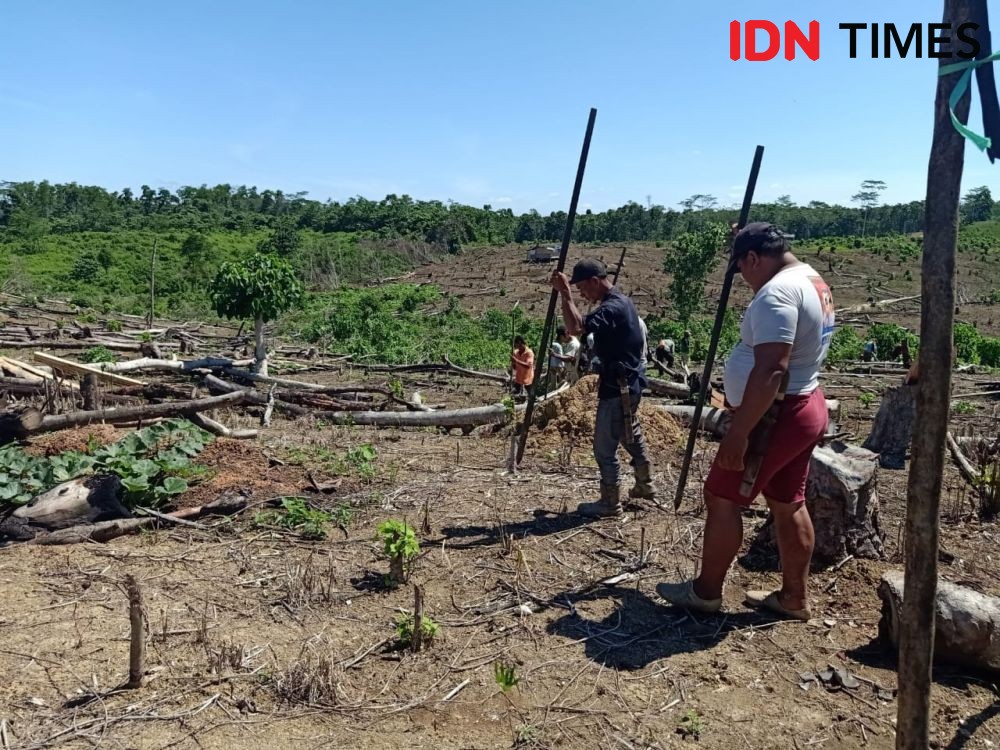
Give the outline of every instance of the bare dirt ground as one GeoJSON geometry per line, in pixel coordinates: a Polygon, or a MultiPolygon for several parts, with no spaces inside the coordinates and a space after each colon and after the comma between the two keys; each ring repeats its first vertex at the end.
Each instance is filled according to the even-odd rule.
{"type": "MultiPolygon", "coordinates": [[[[217,441],[201,455],[208,474],[180,503],[195,506],[223,492],[243,492],[260,504],[280,495],[302,495],[318,508],[350,507],[350,520],[320,541],[307,540],[257,515],[263,504],[231,519],[207,519],[208,530],[174,527],[100,544],[62,547],[9,546],[0,550],[0,674],[0,748],[210,748],[667,748],[694,744],[708,748],[891,748],[896,709],[894,655],[877,637],[881,609],[875,588],[882,571],[900,566],[907,472],[880,470],[878,489],[887,560],[848,560],[840,568],[816,571],[812,596],[816,619],[809,625],[772,620],[741,605],[744,589],[774,587],[780,578],[773,559],[742,554],[732,572],[721,616],[695,616],[664,606],[655,595],[655,584],[695,573],[704,521],[699,489],[715,447],[700,441],[685,501],[679,514],[649,503],[633,506],[624,518],[585,523],[567,510],[597,494],[597,472],[590,450],[593,400],[583,382],[534,433],[519,473],[505,473],[509,431],[480,429],[468,436],[431,430],[382,430],[278,419],[258,442],[217,441]],[[406,584],[394,590],[383,585],[388,565],[374,536],[380,521],[404,518],[417,529],[421,550],[406,584]],[[114,692],[127,676],[129,622],[122,580],[133,574],[142,586],[148,620],[146,676],[142,689],[114,692]],[[418,654],[395,649],[395,619],[413,608],[413,585],[424,590],[425,611],[441,628],[430,647],[418,654]],[[855,691],[800,687],[800,673],[843,665],[863,681],[855,691]],[[376,448],[374,477],[344,466],[336,459],[364,442],[376,448]],[[497,662],[513,666],[519,684],[503,694],[494,676],[497,662]],[[307,475],[340,481],[328,496],[311,491],[307,475]]],[[[942,500],[942,576],[1000,596],[999,527],[975,513],[974,494],[949,461],[942,500]]],[[[1000,744],[1000,708],[994,676],[942,666],[935,669],[931,719],[934,748],[989,748],[1000,744]]],[[[420,391],[425,402],[453,406],[495,403],[503,394],[501,385],[443,375],[402,373],[405,392],[420,391]]],[[[860,444],[878,407],[861,399],[898,378],[830,374],[823,386],[842,403],[840,426],[860,444]]],[[[643,417],[665,506],[673,495],[685,434],[645,400],[643,417]]],[[[977,399],[972,413],[954,415],[953,431],[995,436],[1000,419],[995,401],[977,399]]],[[[124,434],[108,427],[97,427],[38,438],[32,450],[50,452],[124,434]]],[[[544,305],[544,268],[523,266],[506,273],[526,275],[504,298],[544,305]]],[[[384,376],[347,369],[294,376],[318,382],[385,382],[384,376]]],[[[652,247],[628,289],[663,289],[652,247]]],[[[428,272],[474,291],[473,265],[428,272]]],[[[765,517],[759,508],[746,514],[746,553],[765,517]]],[[[956,393],[989,376],[959,374],[956,393]]],[[[218,418],[233,426],[250,426],[249,418],[225,413],[218,418]]],[[[484,295],[464,298],[465,305],[485,304],[484,295]]]]}
{"type": "MultiPolygon", "coordinates": [[[[430,282],[459,297],[464,308],[473,312],[481,312],[491,307],[508,308],[518,301],[528,314],[541,318],[545,314],[549,289],[547,280],[556,263],[524,263],[525,247],[509,246],[472,249],[457,257],[419,267],[412,280],[430,282]]],[[[797,251],[799,259],[814,265],[830,284],[838,309],[866,303],[871,296],[878,301],[920,295],[920,272],[919,259],[900,266],[861,250],[852,250],[837,257],[833,272],[828,271],[828,252],[797,251]]],[[[664,269],[664,249],[650,244],[628,244],[619,284],[620,288],[633,298],[643,315],[669,315],[670,309],[665,292],[671,279],[664,269]]],[[[1000,335],[1000,310],[996,307],[971,302],[1000,286],[1000,278],[993,259],[983,260],[970,252],[958,255],[956,283],[959,302],[958,320],[976,324],[985,335],[1000,335]]],[[[894,305],[876,314],[843,316],[843,322],[865,327],[872,322],[896,322],[915,331],[919,328],[919,299],[894,305]]],[[[623,246],[574,246],[570,248],[567,269],[583,256],[600,258],[613,274],[623,246]]],[[[722,282],[722,269],[716,269],[706,289],[705,314],[713,314],[722,282]]],[[[753,293],[738,279],[733,291],[733,304],[741,308],[748,303],[753,293]]]]}

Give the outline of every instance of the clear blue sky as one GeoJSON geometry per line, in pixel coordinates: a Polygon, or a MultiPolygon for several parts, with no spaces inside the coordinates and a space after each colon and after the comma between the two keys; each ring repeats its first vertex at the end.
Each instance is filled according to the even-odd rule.
{"type": "MultiPolygon", "coordinates": [[[[114,189],[228,183],[307,192],[315,199],[380,198],[388,193],[546,212],[567,207],[589,106],[599,110],[581,204],[599,211],[632,200],[673,206],[692,193],[711,193],[723,203],[739,202],[755,144],[767,146],[757,197],[846,203],[866,177],[885,180],[887,203],[924,198],[937,61],[849,59],[842,22],[938,22],[942,15],[941,0],[806,3],[784,1],[679,3],[671,0],[484,3],[470,0],[260,2],[256,0],[152,3],[63,1],[5,3],[0,54],[0,179],[71,181],[114,189]],[[728,59],[728,22],[750,18],[822,23],[822,59],[752,63],[728,59]]],[[[985,184],[1000,198],[999,168],[969,145],[964,188],[985,184]]]]}

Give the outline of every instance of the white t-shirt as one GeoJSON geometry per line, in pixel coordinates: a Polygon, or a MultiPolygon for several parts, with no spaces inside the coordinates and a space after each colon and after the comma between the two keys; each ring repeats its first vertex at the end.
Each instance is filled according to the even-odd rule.
{"type": "Polygon", "coordinates": [[[562,344],[562,354],[565,356],[570,356],[574,358],[573,363],[574,365],[576,363],[580,349],[580,344],[579,339],[574,336],[570,336],[568,341],[562,344]]]}
{"type": "Polygon", "coordinates": [[[554,341],[551,345],[550,350],[550,355],[549,366],[552,368],[560,368],[564,367],[564,362],[555,355],[559,355],[563,354],[562,344],[554,341]]]}
{"type": "Polygon", "coordinates": [[[645,368],[647,364],[648,336],[648,331],[647,326],[643,318],[639,316],[638,320],[643,340],[643,344],[641,358],[641,365],[645,368]]]}
{"type": "Polygon", "coordinates": [[[805,263],[783,269],[757,292],[747,309],[741,322],[741,341],[733,350],[726,362],[724,376],[726,399],[735,407],[741,403],[749,376],[754,366],[754,346],[767,343],[792,343],[788,370],[789,378],[786,394],[809,394],[818,387],[818,376],[827,354],[835,323],[833,300],[828,286],[814,269],[805,263]]]}

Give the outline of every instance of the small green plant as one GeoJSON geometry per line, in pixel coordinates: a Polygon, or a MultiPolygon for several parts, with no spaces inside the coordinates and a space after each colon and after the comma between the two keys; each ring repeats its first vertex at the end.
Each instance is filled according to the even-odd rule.
{"type": "Polygon", "coordinates": [[[969,414],[975,412],[978,408],[970,402],[962,400],[954,403],[952,406],[952,412],[956,414],[969,414]]]}
{"type": "Polygon", "coordinates": [[[348,450],[345,456],[345,461],[356,470],[360,477],[366,481],[370,482],[376,475],[376,469],[375,462],[377,458],[377,452],[373,445],[369,443],[365,443],[348,450]]]}
{"type": "Polygon", "coordinates": [[[390,391],[396,398],[403,399],[405,395],[401,379],[393,377],[388,380],[388,386],[390,391]]]}
{"type": "Polygon", "coordinates": [[[1000,458],[984,466],[978,484],[978,488],[980,496],[980,513],[985,518],[994,518],[1000,511],[1000,458]]]}
{"type": "Polygon", "coordinates": [[[405,522],[394,519],[389,519],[378,526],[377,532],[383,543],[383,553],[389,558],[390,564],[389,583],[394,586],[404,582],[406,578],[406,566],[420,553],[420,547],[414,529],[405,522]]]}
{"type": "Polygon", "coordinates": [[[149,331],[143,331],[139,333],[138,339],[142,343],[151,343],[152,339],[152,336],[149,331]]]}
{"type": "Polygon", "coordinates": [[[328,512],[311,508],[303,497],[286,497],[281,499],[281,508],[276,511],[265,511],[256,515],[254,521],[259,525],[271,524],[298,532],[302,538],[307,539],[320,540],[326,537],[326,524],[333,520],[333,516],[328,512]]]}
{"type": "Polygon", "coordinates": [[[83,358],[85,362],[91,364],[105,362],[116,362],[117,358],[114,352],[103,346],[96,346],[88,349],[84,354],[83,358]]]}
{"type": "Polygon", "coordinates": [[[859,401],[863,407],[869,408],[876,402],[876,397],[874,393],[867,391],[861,393],[859,397],[859,401]]]}
{"type": "Polygon", "coordinates": [[[517,676],[515,666],[511,663],[499,660],[494,663],[494,677],[495,681],[504,694],[519,684],[519,677],[517,676]]]}
{"type": "Polygon", "coordinates": [[[700,714],[694,709],[689,709],[678,722],[677,733],[685,737],[691,737],[696,740],[700,738],[701,734],[704,729],[704,721],[700,714]]]}
{"type": "MultiPolygon", "coordinates": [[[[400,615],[396,621],[396,631],[398,644],[402,649],[410,646],[412,642],[414,631],[414,617],[411,613],[410,615],[400,615]]],[[[426,644],[433,640],[440,630],[439,625],[430,618],[425,615],[421,616],[421,625],[422,641],[426,644]]]]}
{"type": "Polygon", "coordinates": [[[122,324],[120,320],[114,319],[109,319],[106,323],[106,327],[109,332],[122,332],[122,324]]]}

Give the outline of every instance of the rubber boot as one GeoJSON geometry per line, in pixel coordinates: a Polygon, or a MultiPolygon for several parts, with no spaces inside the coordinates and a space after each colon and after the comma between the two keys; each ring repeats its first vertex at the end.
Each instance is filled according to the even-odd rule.
{"type": "Polygon", "coordinates": [[[648,463],[634,466],[635,480],[635,484],[629,491],[629,497],[633,499],[655,499],[656,493],[651,474],[652,465],[648,463]]]}
{"type": "Polygon", "coordinates": [[[616,485],[610,485],[602,483],[600,486],[601,496],[599,501],[579,504],[576,512],[584,516],[594,518],[619,517],[624,512],[620,499],[620,487],[616,485]]]}

